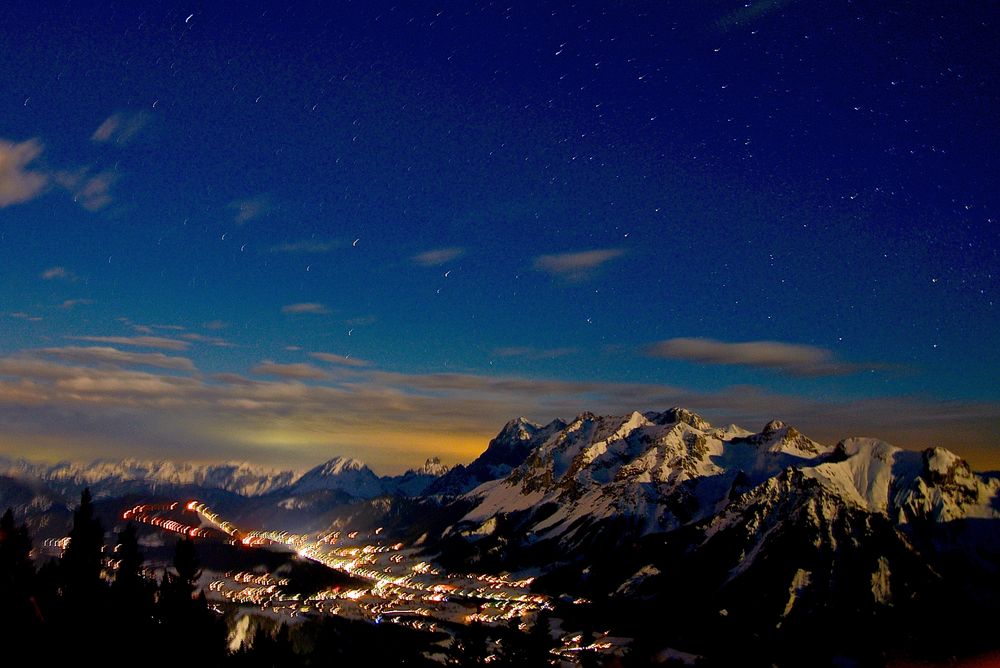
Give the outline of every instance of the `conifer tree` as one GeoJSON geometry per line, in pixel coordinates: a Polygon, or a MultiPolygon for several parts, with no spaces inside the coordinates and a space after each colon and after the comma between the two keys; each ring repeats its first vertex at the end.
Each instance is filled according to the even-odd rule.
{"type": "Polygon", "coordinates": [[[165,572],[159,591],[158,613],[168,637],[182,637],[186,639],[185,651],[208,663],[224,660],[226,653],[226,630],[224,625],[209,608],[203,591],[196,593],[198,582],[202,572],[194,543],[190,538],[186,537],[177,542],[173,563],[175,572],[165,572]]]}
{"type": "Polygon", "coordinates": [[[69,542],[59,563],[59,578],[61,586],[61,596],[51,601],[48,634],[65,640],[53,649],[57,662],[64,662],[72,658],[77,661],[97,659],[98,651],[93,639],[102,633],[108,617],[106,587],[101,577],[104,541],[103,527],[96,517],[89,489],[83,489],[79,506],[74,513],[73,524],[69,534],[69,542]]]}
{"type": "Polygon", "coordinates": [[[114,587],[119,590],[128,591],[134,591],[146,582],[141,571],[144,559],[139,547],[136,529],[133,524],[129,523],[124,530],[118,534],[118,541],[115,551],[118,564],[115,574],[114,587]]]}
{"type": "Polygon", "coordinates": [[[70,606],[82,606],[95,603],[92,598],[98,596],[102,586],[101,574],[104,533],[100,520],[96,518],[89,488],[82,491],[80,505],[74,513],[73,526],[69,535],[70,541],[63,555],[61,564],[63,573],[64,596],[70,606]]]}
{"type": "Polygon", "coordinates": [[[527,641],[529,659],[528,664],[541,666],[548,665],[552,657],[549,651],[554,645],[551,634],[551,613],[544,609],[539,611],[533,624],[528,634],[527,641]]]}
{"type": "Polygon", "coordinates": [[[118,543],[115,549],[117,567],[111,589],[111,597],[114,604],[112,616],[115,621],[115,627],[120,630],[120,644],[123,651],[130,654],[141,651],[155,630],[153,618],[154,585],[144,577],[142,570],[143,556],[139,548],[135,526],[130,523],[118,536],[118,543]]]}
{"type": "Polygon", "coordinates": [[[34,630],[40,621],[35,611],[33,592],[35,571],[30,557],[31,541],[26,525],[16,526],[12,509],[8,508],[0,520],[0,636],[10,633],[11,637],[24,640],[23,634],[34,630]]]}

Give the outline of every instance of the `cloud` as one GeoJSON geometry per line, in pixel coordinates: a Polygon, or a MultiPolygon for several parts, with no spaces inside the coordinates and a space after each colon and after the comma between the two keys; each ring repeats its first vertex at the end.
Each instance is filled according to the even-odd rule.
{"type": "Polygon", "coordinates": [[[129,112],[118,112],[107,118],[94,132],[91,137],[92,141],[100,143],[112,141],[117,144],[124,145],[136,136],[148,123],[149,115],[144,112],[133,113],[129,112]]]}
{"type": "Polygon", "coordinates": [[[573,354],[577,352],[576,348],[567,347],[546,349],[527,346],[508,346],[494,349],[491,354],[495,357],[519,357],[532,360],[552,359],[573,354]]]}
{"type": "Polygon", "coordinates": [[[609,248],[578,252],[542,255],[536,257],[533,264],[534,268],[565,280],[575,282],[587,279],[604,264],[620,257],[625,253],[622,249],[609,248]]]}
{"type": "Polygon", "coordinates": [[[88,211],[95,212],[104,208],[112,202],[110,190],[117,177],[112,171],[106,171],[91,175],[89,168],[84,167],[74,171],[62,171],[54,173],[54,179],[57,184],[72,194],[74,201],[88,211]]]}
{"type": "Polygon", "coordinates": [[[77,278],[73,272],[61,266],[54,266],[44,270],[41,274],[41,278],[45,280],[53,280],[60,279],[70,281],[75,281],[77,278]]]}
{"type": "Polygon", "coordinates": [[[170,370],[187,371],[196,371],[195,367],[191,360],[186,358],[169,356],[159,353],[140,353],[125,351],[110,347],[82,347],[71,346],[67,347],[38,349],[37,354],[65,360],[89,364],[99,364],[133,366],[148,366],[170,370]]]}
{"type": "Polygon", "coordinates": [[[236,212],[233,220],[238,224],[242,224],[265,216],[271,212],[273,205],[269,196],[265,195],[238,200],[228,203],[227,208],[236,212]]]}
{"type": "Polygon", "coordinates": [[[284,305],[281,310],[284,314],[324,314],[329,313],[328,307],[320,303],[296,303],[292,304],[284,305]]]}
{"type": "Polygon", "coordinates": [[[792,0],[759,0],[753,3],[747,3],[725,15],[716,22],[716,26],[723,31],[739,27],[744,27],[761,18],[789,4],[792,0]]]}
{"type": "MultiPolygon", "coordinates": [[[[838,362],[831,351],[820,347],[771,341],[758,341],[738,343],[729,343],[707,338],[676,338],[651,344],[646,350],[648,356],[711,364],[744,366],[768,369],[793,376],[810,377],[848,375],[874,366],[838,362]]],[[[885,365],[876,365],[881,369],[885,365]]]]}
{"type": "Polygon", "coordinates": [[[47,174],[28,170],[25,168],[40,155],[43,149],[42,145],[35,140],[29,140],[19,143],[14,143],[0,139],[0,208],[30,201],[42,193],[48,182],[47,174]]]}
{"type": "Polygon", "coordinates": [[[111,344],[150,348],[156,348],[177,351],[182,351],[190,348],[190,343],[186,341],[182,341],[163,337],[149,336],[123,337],[117,336],[69,336],[68,339],[98,343],[107,343],[111,344]]]}
{"type": "Polygon", "coordinates": [[[438,266],[445,264],[462,256],[465,252],[464,248],[456,247],[445,247],[426,251],[411,257],[412,262],[418,265],[427,267],[438,266]]]}
{"type": "Polygon", "coordinates": [[[372,365],[369,361],[357,358],[353,358],[336,354],[324,352],[312,352],[308,355],[313,358],[327,363],[341,366],[360,367],[366,367],[372,365]]]}
{"type": "Polygon", "coordinates": [[[319,254],[328,252],[333,249],[344,244],[339,244],[332,242],[324,242],[307,240],[303,241],[282,244],[271,247],[270,252],[275,253],[312,254],[319,254]]]}
{"type": "Polygon", "coordinates": [[[178,335],[183,339],[190,341],[207,344],[219,347],[234,347],[236,345],[220,337],[203,335],[198,333],[189,332],[178,335]]]}
{"type": "Polygon", "coordinates": [[[216,320],[209,321],[203,324],[206,329],[215,331],[227,328],[230,324],[226,322],[221,320],[216,319],[216,320]]]}
{"type": "Polygon", "coordinates": [[[305,379],[319,380],[325,379],[329,376],[322,370],[309,364],[302,363],[292,364],[281,364],[266,360],[251,369],[251,373],[257,375],[262,375],[275,376],[287,379],[307,380],[305,379]]]}
{"type": "Polygon", "coordinates": [[[12,312],[7,315],[12,318],[25,320],[33,322],[37,322],[42,320],[42,317],[27,313],[18,311],[19,312],[12,312]]]}
{"type": "Polygon", "coordinates": [[[77,306],[82,305],[88,305],[93,303],[93,301],[89,299],[67,299],[62,302],[59,306],[60,309],[67,310],[73,309],[77,306]]]}
{"type": "Polygon", "coordinates": [[[44,359],[30,351],[0,359],[0,449],[20,448],[22,454],[39,442],[50,442],[54,457],[71,457],[89,447],[98,456],[272,460],[287,466],[315,464],[335,453],[362,457],[377,468],[402,470],[444,451],[455,461],[468,461],[482,451],[490,437],[511,417],[523,414],[542,422],[556,417],[571,418],[587,409],[600,414],[626,414],[634,410],[663,410],[676,404],[697,411],[716,424],[734,422],[755,430],[777,416],[828,445],[850,435],[871,435],[911,449],[943,444],[992,468],[1000,464],[1000,402],[947,402],[909,397],[888,397],[842,401],[777,394],[752,386],[729,387],[712,393],[665,385],[464,374],[410,374],[347,367],[327,374],[324,382],[305,384],[301,380],[318,380],[323,371],[309,365],[284,365],[266,361],[253,370],[276,379],[256,379],[235,373],[216,374],[210,377],[85,365],[66,358],[44,359]]]}

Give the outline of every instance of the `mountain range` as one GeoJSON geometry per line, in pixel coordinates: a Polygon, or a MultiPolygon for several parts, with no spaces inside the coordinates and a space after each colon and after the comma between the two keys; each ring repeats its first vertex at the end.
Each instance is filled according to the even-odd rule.
{"type": "Polygon", "coordinates": [[[775,643],[789,652],[815,650],[816,634],[845,633],[833,646],[920,648],[931,651],[963,644],[989,647],[987,622],[1000,612],[1000,474],[975,472],[957,454],[940,447],[915,452],[872,438],[849,438],[831,446],[817,442],[776,419],[757,432],[733,425],[716,428],[688,409],[674,409],[607,417],[588,413],[540,426],[521,417],[506,424],[475,461],[448,469],[435,459],[400,476],[378,476],[360,460],[338,457],[301,474],[232,463],[206,466],[134,461],[41,465],[19,460],[0,460],[0,505],[11,505],[26,518],[65,507],[85,485],[101,498],[187,493],[216,503],[245,526],[314,531],[380,528],[414,545],[446,568],[537,574],[536,588],[556,596],[565,591],[593,600],[595,616],[624,634],[655,622],[692,649],[714,648],[718,637],[734,639],[733,651],[771,657],[775,643]]]}
{"type": "Polygon", "coordinates": [[[0,476],[40,481],[53,491],[72,496],[88,486],[97,497],[111,497],[137,493],[168,493],[173,490],[195,488],[224,491],[248,498],[265,496],[282,491],[293,494],[323,491],[340,490],[352,497],[365,498],[395,494],[418,495],[432,482],[449,470],[437,457],[426,460],[424,465],[398,476],[378,476],[363,462],[352,458],[336,457],[303,473],[262,467],[244,462],[228,462],[217,464],[195,464],[169,461],[99,460],[87,463],[60,462],[52,465],[41,464],[22,459],[0,458],[0,476]]]}

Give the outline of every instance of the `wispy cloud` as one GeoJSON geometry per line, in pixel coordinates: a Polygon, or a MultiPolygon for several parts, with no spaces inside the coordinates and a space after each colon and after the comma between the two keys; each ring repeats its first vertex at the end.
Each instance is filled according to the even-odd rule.
{"type": "Polygon", "coordinates": [[[93,303],[93,301],[89,299],[67,299],[62,302],[59,306],[59,308],[65,310],[69,310],[81,305],[88,305],[93,303]]]}
{"type": "Polygon", "coordinates": [[[37,322],[42,320],[43,318],[39,316],[25,312],[18,311],[16,312],[12,312],[8,314],[8,316],[16,319],[25,320],[32,322],[37,322]]]}
{"type": "Polygon", "coordinates": [[[206,322],[202,325],[209,330],[216,331],[227,328],[230,324],[226,322],[218,319],[206,322]]]}
{"type": "Polygon", "coordinates": [[[66,347],[38,349],[37,354],[85,364],[98,364],[118,366],[148,366],[170,370],[187,371],[195,371],[195,366],[190,359],[165,355],[161,353],[140,353],[125,351],[110,347],[83,347],[70,346],[66,347]]]}
{"type": "Polygon", "coordinates": [[[325,314],[329,313],[329,309],[321,303],[310,302],[308,303],[295,303],[282,306],[282,313],[289,314],[325,314]]]}
{"type": "Polygon", "coordinates": [[[620,383],[466,374],[409,374],[354,368],[328,373],[309,365],[283,365],[265,361],[252,371],[275,379],[263,380],[232,373],[204,376],[85,365],[65,357],[43,359],[28,353],[0,358],[0,448],[50,437],[61,449],[57,456],[68,456],[92,442],[101,454],[217,458],[241,456],[307,465],[328,457],[331,450],[363,457],[374,465],[398,470],[445,452],[453,461],[468,460],[481,452],[490,436],[512,416],[527,415],[539,420],[573,416],[583,411],[616,414],[684,405],[719,423],[735,422],[756,430],[774,416],[793,424],[814,438],[831,444],[848,435],[873,435],[905,447],[958,446],[960,455],[984,455],[1000,438],[1000,404],[985,402],[943,402],[899,396],[848,401],[822,400],[777,394],[752,386],[731,387],[709,393],[658,384],[620,383]],[[140,445],[134,439],[137,430],[144,436],[140,445]]]}
{"type": "Polygon", "coordinates": [[[340,244],[330,241],[326,241],[304,240],[304,241],[293,242],[272,246],[270,250],[273,253],[306,254],[319,254],[326,253],[336,248],[346,244],[340,244]]]}
{"type": "Polygon", "coordinates": [[[315,359],[334,365],[356,367],[366,367],[372,365],[369,361],[362,359],[325,352],[312,352],[308,355],[315,359]]]}
{"type": "Polygon", "coordinates": [[[98,143],[111,142],[121,145],[126,144],[138,134],[149,121],[149,115],[144,112],[118,112],[108,117],[92,134],[91,140],[98,143]]]}
{"type": "Polygon", "coordinates": [[[578,349],[569,347],[553,348],[538,348],[530,346],[508,346],[496,348],[492,351],[492,355],[496,357],[505,357],[522,358],[534,360],[552,359],[569,355],[576,353],[578,349]]]}
{"type": "Polygon", "coordinates": [[[862,365],[838,361],[830,350],[814,346],[773,341],[757,341],[737,343],[723,342],[708,338],[675,338],[651,344],[646,350],[648,356],[696,362],[707,364],[744,366],[768,369],[789,375],[805,377],[835,376],[852,374],[874,366],[862,365]]]}
{"type": "Polygon", "coordinates": [[[188,332],[178,335],[184,340],[211,345],[219,347],[234,347],[236,345],[220,337],[204,335],[199,333],[188,332]]]}
{"type": "Polygon", "coordinates": [[[269,214],[273,208],[273,203],[269,195],[260,195],[260,196],[238,200],[231,202],[227,205],[228,209],[235,211],[234,220],[237,224],[243,224],[248,222],[265,216],[269,214]]]}
{"type": "Polygon", "coordinates": [[[746,3],[722,17],[716,22],[716,26],[724,32],[738,27],[743,27],[789,4],[792,0],[758,0],[752,3],[746,3]]]}
{"type": "Polygon", "coordinates": [[[55,266],[48,268],[41,273],[41,278],[45,280],[60,280],[75,281],[77,278],[73,272],[61,266],[55,266]]]}
{"type": "Polygon", "coordinates": [[[105,343],[119,345],[180,351],[187,350],[190,346],[189,342],[164,337],[150,336],[123,337],[118,336],[69,336],[68,339],[98,343],[105,343]]]}
{"type": "Polygon", "coordinates": [[[37,171],[33,171],[26,168],[42,153],[43,146],[34,139],[19,143],[15,143],[0,139],[0,208],[30,201],[42,193],[48,182],[47,174],[37,171]]]}
{"type": "Polygon", "coordinates": [[[251,374],[258,375],[274,376],[287,379],[300,380],[322,380],[328,377],[324,371],[314,366],[304,363],[282,364],[266,360],[251,369],[251,374]]]}
{"type": "Polygon", "coordinates": [[[445,247],[426,251],[411,257],[412,262],[418,265],[427,267],[438,266],[445,264],[462,256],[465,252],[464,248],[456,247],[445,247]]]}
{"type": "Polygon", "coordinates": [[[534,268],[567,281],[576,282],[584,280],[592,276],[595,271],[608,262],[624,255],[624,250],[614,248],[536,256],[533,264],[534,268]]]}
{"type": "Polygon", "coordinates": [[[88,211],[95,212],[104,208],[112,202],[111,188],[117,178],[114,172],[106,171],[91,175],[89,168],[84,167],[73,171],[62,171],[54,173],[54,180],[61,187],[70,192],[75,202],[88,211]]]}

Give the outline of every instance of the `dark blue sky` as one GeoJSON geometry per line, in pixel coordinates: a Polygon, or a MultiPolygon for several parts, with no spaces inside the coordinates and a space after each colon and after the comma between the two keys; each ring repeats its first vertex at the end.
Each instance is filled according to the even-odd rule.
{"type": "Polygon", "coordinates": [[[716,420],[756,423],[779,415],[821,439],[876,434],[903,446],[948,445],[982,465],[1000,466],[998,299],[1000,105],[998,11],[988,3],[913,3],[892,10],[862,2],[634,2],[596,10],[598,3],[242,3],[241,7],[123,3],[113,10],[75,2],[5,8],[0,75],[0,452],[41,458],[115,455],[247,459],[299,465],[337,454],[353,454],[389,471],[437,453],[452,461],[470,458],[505,420],[521,412],[538,420],[590,411],[648,410],[679,402],[716,420]]]}

